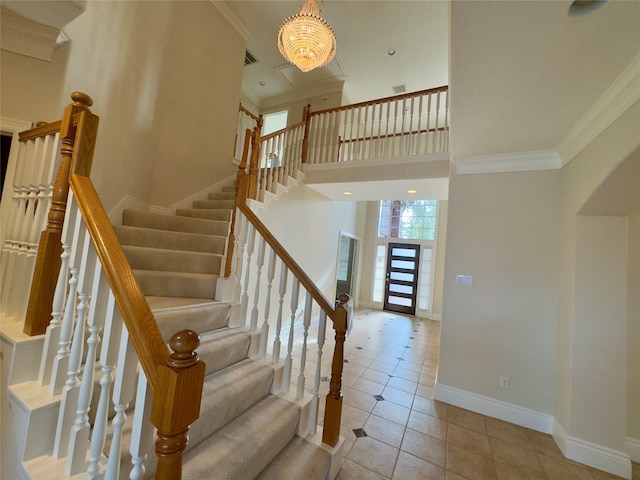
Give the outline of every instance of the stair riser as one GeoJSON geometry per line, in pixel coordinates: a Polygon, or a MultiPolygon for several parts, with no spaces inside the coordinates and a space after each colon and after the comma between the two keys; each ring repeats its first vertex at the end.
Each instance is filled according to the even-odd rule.
{"type": "Polygon", "coordinates": [[[232,209],[234,206],[235,200],[201,200],[195,201],[193,203],[194,208],[199,209],[197,208],[208,209],[232,209]]]}
{"type": "Polygon", "coordinates": [[[214,192],[208,194],[208,199],[211,200],[235,200],[235,192],[214,192]]]}
{"type": "Polygon", "coordinates": [[[132,269],[184,272],[190,273],[219,274],[222,259],[221,255],[210,254],[199,252],[186,252],[157,249],[151,249],[144,247],[134,247],[124,246],[123,249],[132,269]]]}
{"type": "Polygon", "coordinates": [[[223,254],[226,246],[226,237],[220,236],[193,234],[127,226],[116,226],[115,229],[119,240],[122,245],[138,246],[143,247],[165,249],[223,254]]]}
{"type": "Polygon", "coordinates": [[[229,318],[230,310],[230,305],[219,303],[221,304],[206,305],[195,307],[180,309],[153,311],[154,316],[164,337],[167,342],[175,332],[189,328],[199,334],[212,330],[220,329],[226,326],[229,318]]]}
{"type": "Polygon", "coordinates": [[[123,214],[123,224],[129,226],[135,226],[145,228],[200,234],[220,236],[226,237],[228,233],[228,222],[224,221],[201,219],[158,214],[152,214],[125,210],[123,214]]]}
{"type": "Polygon", "coordinates": [[[194,298],[213,299],[215,295],[216,276],[203,274],[193,277],[181,277],[169,278],[161,274],[164,272],[142,271],[134,271],[138,282],[144,294],[148,296],[181,297],[194,298]]]}
{"type": "Polygon", "coordinates": [[[177,216],[181,216],[195,218],[200,218],[212,220],[229,221],[231,217],[231,209],[179,209],[175,212],[177,216]]]}

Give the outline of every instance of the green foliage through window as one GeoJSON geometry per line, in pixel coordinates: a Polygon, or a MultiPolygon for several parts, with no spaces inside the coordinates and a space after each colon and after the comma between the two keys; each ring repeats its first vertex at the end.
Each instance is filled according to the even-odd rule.
{"type": "Polygon", "coordinates": [[[378,229],[378,237],[424,240],[435,240],[436,228],[437,200],[384,200],[380,202],[378,229]]]}

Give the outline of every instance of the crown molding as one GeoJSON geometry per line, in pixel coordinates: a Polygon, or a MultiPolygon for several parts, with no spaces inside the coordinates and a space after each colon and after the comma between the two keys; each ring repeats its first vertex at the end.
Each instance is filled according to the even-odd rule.
{"type": "Polygon", "coordinates": [[[548,170],[559,169],[562,167],[562,161],[559,153],[555,150],[545,150],[543,151],[537,151],[463,157],[452,159],[457,174],[473,174],[496,173],[548,170]]]}
{"type": "Polygon", "coordinates": [[[640,54],[627,67],[622,73],[579,121],[560,144],[557,149],[562,160],[562,167],[568,163],[627,110],[640,99],[640,54]]]}
{"type": "Polygon", "coordinates": [[[7,10],[3,9],[2,16],[2,28],[0,32],[0,44],[2,49],[11,52],[50,62],[53,60],[53,53],[56,48],[62,44],[68,42],[68,37],[61,31],[58,28],[37,23],[26,18],[14,14],[7,10]]]}
{"type": "Polygon", "coordinates": [[[223,16],[243,39],[246,43],[251,36],[251,32],[246,26],[235,14],[228,6],[225,1],[217,0],[210,0],[210,3],[214,5],[223,16]]]}

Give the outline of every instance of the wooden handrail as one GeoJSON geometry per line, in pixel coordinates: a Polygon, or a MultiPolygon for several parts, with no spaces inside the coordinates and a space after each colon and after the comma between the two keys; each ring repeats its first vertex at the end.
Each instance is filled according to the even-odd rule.
{"type": "Polygon", "coordinates": [[[333,321],[335,317],[335,310],[333,305],[326,298],[304,271],[291,256],[287,251],[246,204],[242,204],[238,207],[243,214],[253,225],[260,234],[275,252],[282,260],[292,274],[297,277],[300,282],[327,315],[333,321]]]}
{"type": "Polygon", "coordinates": [[[263,117],[262,115],[256,115],[251,112],[247,109],[240,103],[239,107],[239,111],[242,111],[255,121],[257,122],[258,126],[262,127],[263,117]]]}
{"type": "Polygon", "coordinates": [[[163,364],[170,354],[169,350],[123,251],[91,180],[86,175],[72,173],[70,181],[75,198],[93,242],[104,271],[132,340],[150,384],[155,391],[158,365],[163,364]]]}
{"type": "Polygon", "coordinates": [[[19,133],[19,141],[24,142],[33,139],[57,133],[60,129],[62,121],[58,119],[58,121],[47,123],[43,125],[38,125],[35,127],[25,131],[19,133]]]}
{"type": "Polygon", "coordinates": [[[267,141],[272,138],[274,138],[288,131],[292,131],[301,126],[302,126],[306,125],[304,121],[302,121],[284,128],[267,135],[259,137],[261,142],[267,141]]]}
{"type": "Polygon", "coordinates": [[[446,91],[448,90],[448,86],[442,86],[440,87],[408,93],[363,102],[317,111],[311,113],[311,116],[315,116],[339,111],[343,111],[358,108],[360,107],[374,105],[414,97],[446,91]]]}

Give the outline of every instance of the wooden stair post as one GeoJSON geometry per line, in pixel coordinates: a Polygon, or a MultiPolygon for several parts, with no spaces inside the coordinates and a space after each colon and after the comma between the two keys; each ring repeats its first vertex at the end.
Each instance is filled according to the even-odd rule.
{"type": "Polygon", "coordinates": [[[173,335],[170,341],[170,346],[173,351],[165,365],[158,365],[157,386],[154,391],[151,421],[157,429],[156,453],[158,457],[158,464],[155,476],[155,480],[179,480],[182,476],[182,455],[187,446],[189,426],[199,417],[205,370],[205,364],[199,360],[196,350],[201,343],[198,334],[190,330],[183,330],[173,335]]]}
{"type": "Polygon", "coordinates": [[[310,128],[311,110],[311,105],[307,104],[303,110],[303,120],[305,123],[304,135],[302,145],[301,159],[301,163],[305,164],[307,163],[308,153],[309,145],[308,147],[309,139],[310,128]]]}
{"type": "Polygon", "coordinates": [[[326,398],[324,425],[322,437],[323,442],[333,447],[338,443],[340,435],[340,427],[343,397],[341,390],[343,366],[344,366],[344,345],[348,324],[348,313],[344,306],[349,300],[348,294],[339,294],[339,302],[336,306],[333,324],[335,332],[335,347],[332,362],[332,367],[329,392],[326,398]]]}
{"type": "MultiPolygon", "coordinates": [[[[40,239],[23,332],[30,336],[44,334],[51,319],[52,303],[60,268],[62,251],[61,236],[64,220],[69,189],[69,178],[76,140],[77,122],[77,115],[84,111],[93,118],[92,124],[96,129],[92,134],[94,139],[97,128],[97,117],[91,114],[89,107],[94,103],[89,96],[80,92],[74,92],[70,95],[73,101],[65,110],[60,128],[61,150],[61,161],[54,185],[52,202],[48,217],[48,226],[41,234],[40,239]]],[[[90,168],[90,161],[84,166],[90,168]]],[[[87,147],[87,142],[82,143],[87,147]]]]}

